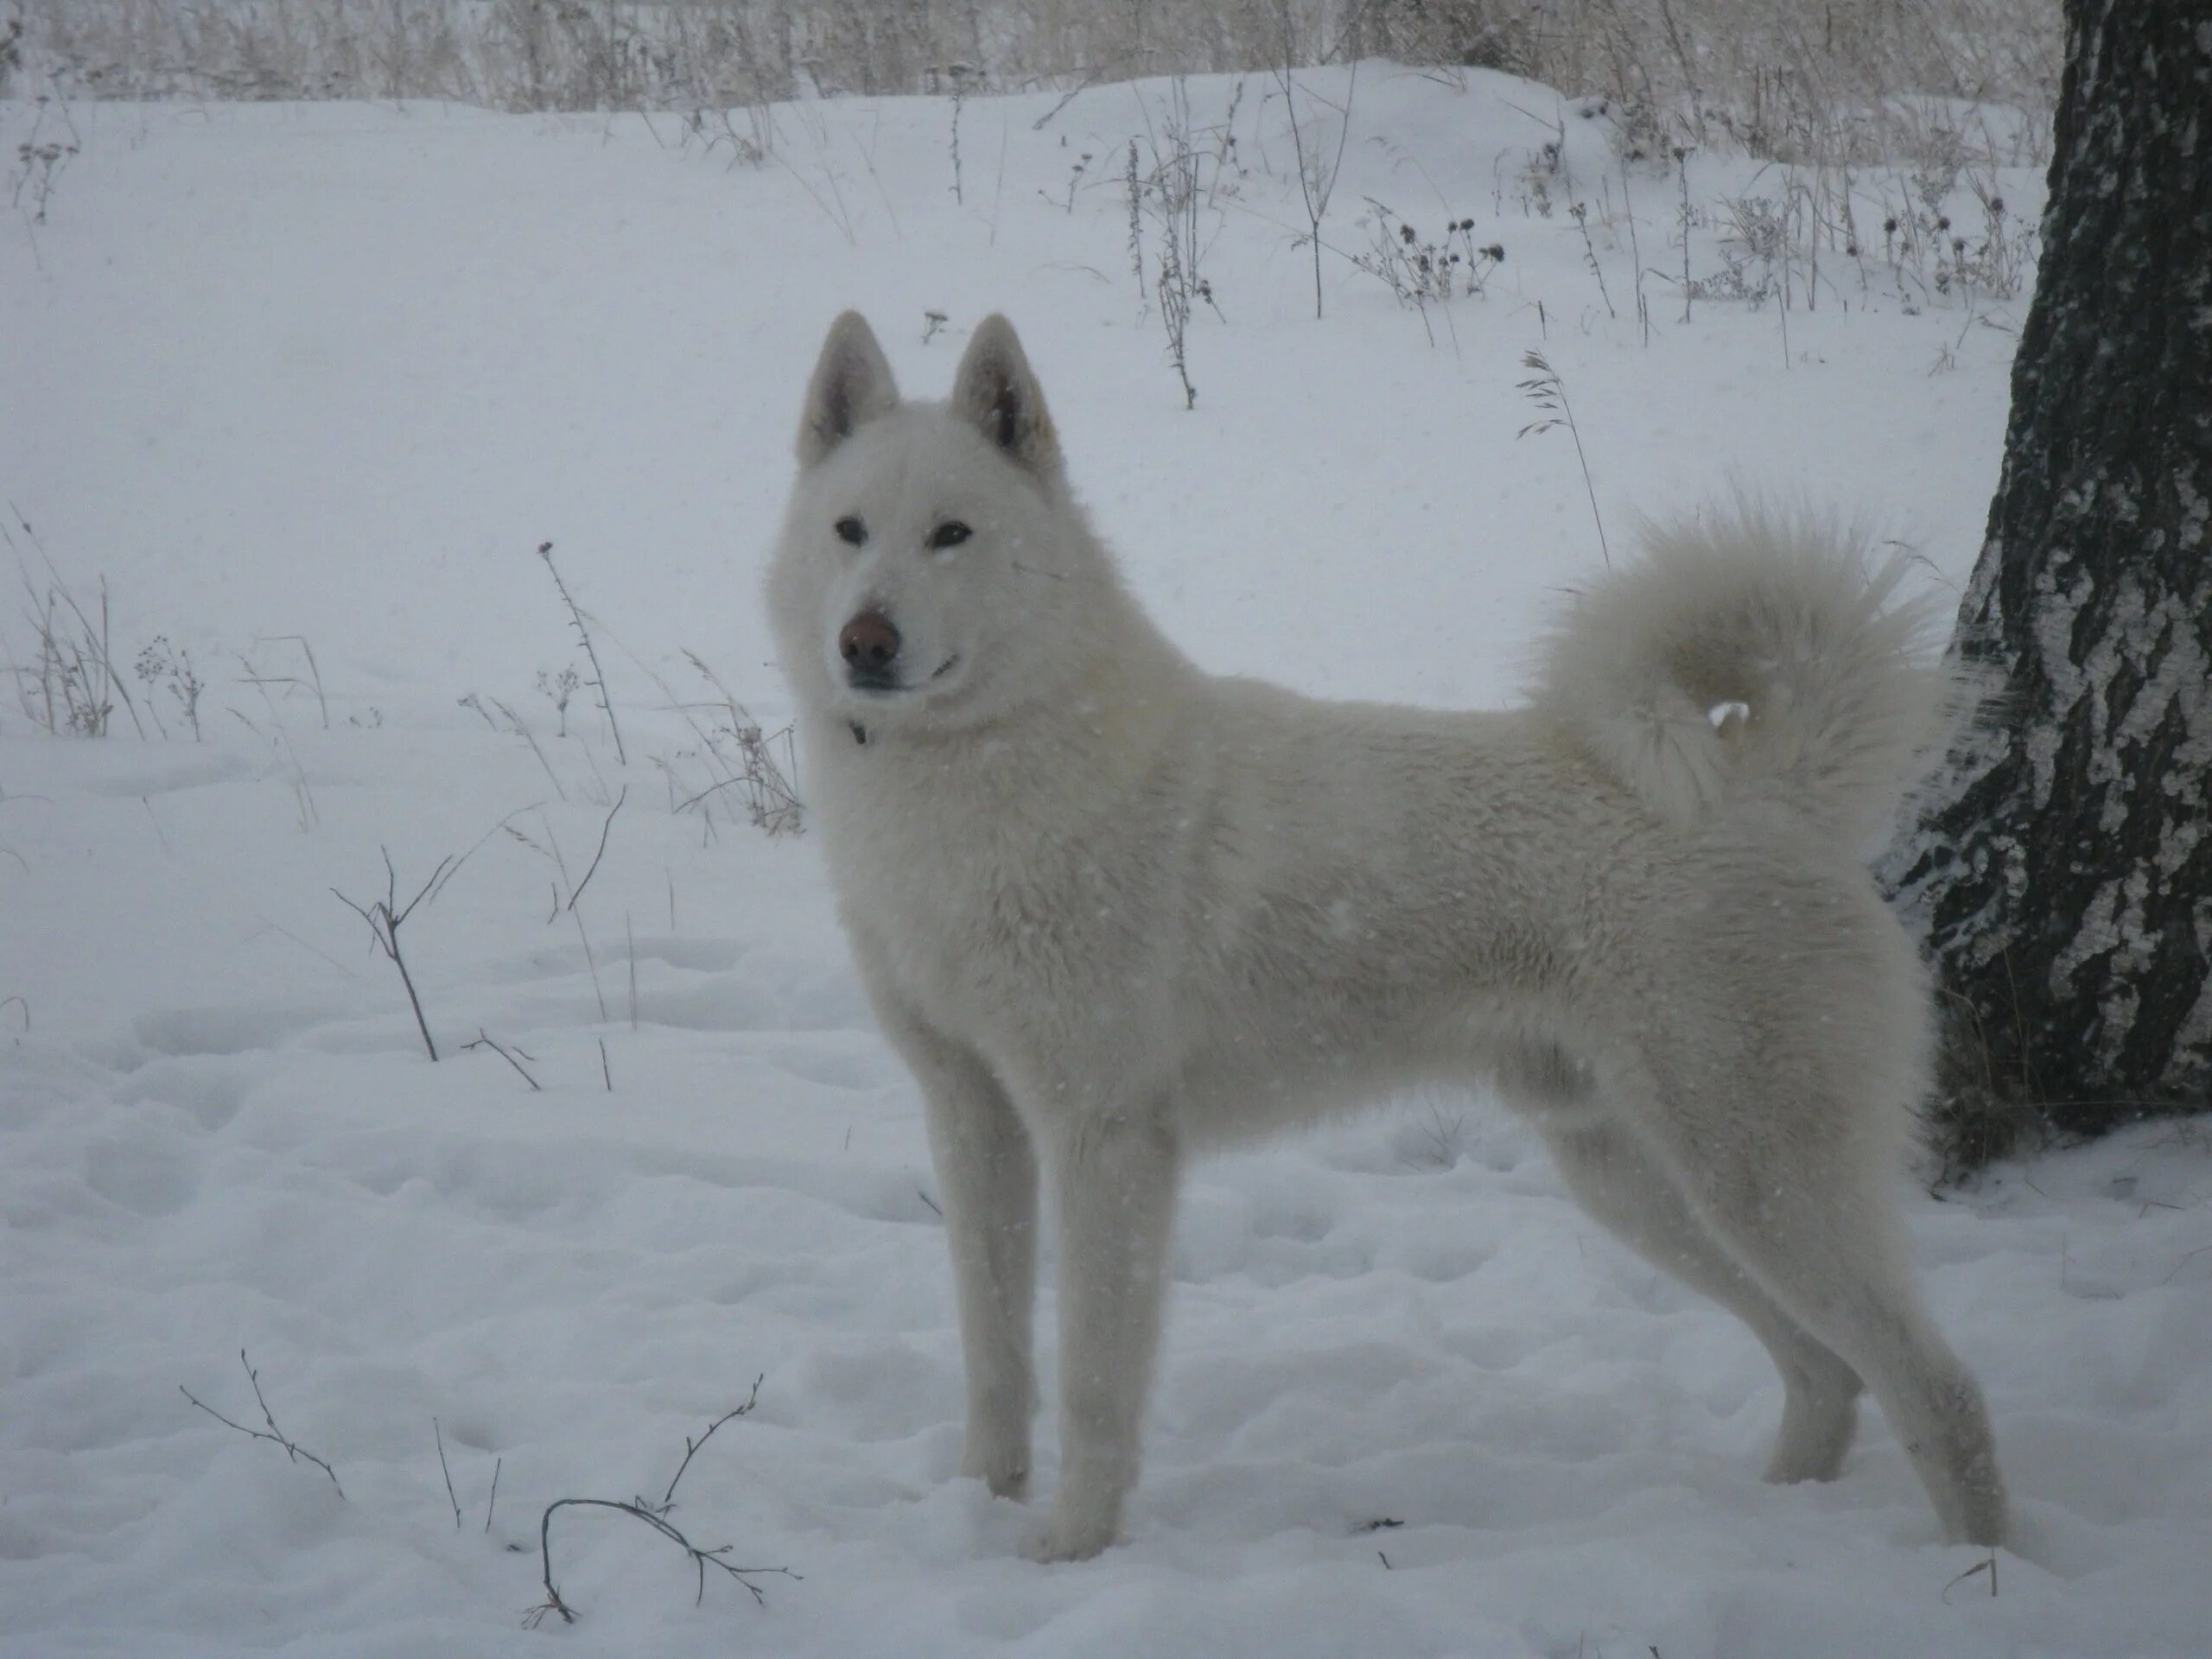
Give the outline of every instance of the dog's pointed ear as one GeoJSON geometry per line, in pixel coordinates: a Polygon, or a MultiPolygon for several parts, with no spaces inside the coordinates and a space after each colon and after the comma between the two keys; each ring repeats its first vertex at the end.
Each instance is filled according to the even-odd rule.
{"type": "Polygon", "coordinates": [[[1003,315],[993,314],[976,327],[961,361],[950,401],[953,410],[972,422],[991,443],[1030,471],[1048,477],[1058,474],[1060,462],[1057,437],[1039,385],[1012,326],[1003,315]]]}
{"type": "Polygon", "coordinates": [[[801,465],[810,467],[822,461],[864,423],[897,407],[899,396],[889,365],[869,325],[856,310],[842,313],[830,327],[810,385],[796,448],[801,465]]]}

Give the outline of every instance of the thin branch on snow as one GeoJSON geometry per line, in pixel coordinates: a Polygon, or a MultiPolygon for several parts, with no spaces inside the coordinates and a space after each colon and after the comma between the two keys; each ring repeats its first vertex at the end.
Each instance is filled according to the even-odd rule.
{"type": "Polygon", "coordinates": [[[191,1404],[230,1427],[253,1439],[270,1441],[283,1447],[294,1462],[304,1460],[321,1469],[331,1480],[342,1500],[344,1497],[342,1487],[330,1463],[299,1446],[281,1432],[262,1392],[256,1370],[251,1367],[245,1350],[242,1349],[239,1357],[268,1427],[266,1431],[256,1430],[236,1421],[203,1403],[180,1384],[180,1391],[191,1404]]]}
{"type": "Polygon", "coordinates": [[[592,1507],[614,1510],[641,1521],[687,1552],[697,1574],[695,1605],[703,1601],[707,1570],[710,1566],[728,1574],[748,1592],[758,1605],[765,1604],[765,1592],[754,1578],[777,1574],[798,1580],[801,1576],[786,1567],[739,1566],[728,1559],[731,1545],[702,1549],[668,1519],[677,1486],[695,1455],[721,1426],[753,1411],[765,1376],[757,1377],[746,1401],[713,1421],[696,1440],[686,1438],[686,1453],[658,1504],[639,1495],[629,1501],[583,1497],[560,1498],[547,1507],[541,1518],[541,1566],[547,1599],[524,1613],[524,1627],[536,1630],[549,1614],[557,1615],[563,1623],[576,1623],[577,1611],[562,1597],[554,1580],[550,1560],[550,1524],[555,1513],[566,1507],[592,1507]]]}
{"type": "Polygon", "coordinates": [[[1993,1549],[1986,1559],[1975,1564],[1954,1578],[1945,1586],[1941,1599],[1946,1605],[1950,1604],[1950,1591],[1967,1580],[1986,1573],[1988,1577],[1990,1595],[1993,1599],[1999,1594],[1998,1556],[1993,1549]]]}
{"type": "Polygon", "coordinates": [[[521,1063],[522,1058],[535,1061],[535,1058],[518,1047],[512,1051],[489,1037],[480,1026],[479,1039],[461,1046],[464,1052],[488,1048],[504,1058],[530,1086],[533,1091],[542,1092],[542,1087],[534,1077],[521,1063]]]}
{"type": "Polygon", "coordinates": [[[541,1558],[548,1600],[529,1610],[523,1620],[524,1629],[537,1629],[549,1613],[558,1615],[563,1623],[576,1623],[577,1610],[562,1598],[550,1575],[550,1533],[552,1516],[564,1507],[596,1507],[614,1510],[639,1519],[683,1549],[694,1563],[698,1580],[694,1605],[702,1604],[707,1568],[711,1566],[727,1573],[753,1595],[757,1605],[765,1605],[765,1590],[753,1580],[754,1577],[776,1574],[797,1580],[802,1577],[785,1567],[740,1566],[726,1559],[731,1545],[701,1549],[665,1517],[632,1503],[596,1498],[563,1498],[549,1504],[541,1522],[541,1558]]]}
{"type": "Polygon", "coordinates": [[[627,787],[625,784],[604,821],[597,850],[590,865],[570,893],[566,907],[573,912],[578,899],[595,873],[606,850],[613,821],[626,799],[627,787]]]}
{"type": "Polygon", "coordinates": [[[668,1485],[655,1512],[664,1514],[672,1508],[674,1492],[694,1455],[720,1427],[728,1422],[749,1414],[757,1405],[759,1389],[765,1380],[765,1372],[757,1376],[746,1401],[709,1424],[696,1442],[686,1437],[686,1455],[668,1485]]]}
{"type": "Polygon", "coordinates": [[[454,1514],[456,1529],[460,1530],[463,1524],[462,1512],[454,1489],[442,1441],[442,1427],[437,1418],[433,1416],[434,1431],[442,1471],[454,1514]]]}
{"type": "Polygon", "coordinates": [[[626,766],[626,753],[593,639],[582,614],[566,586],[552,557],[553,543],[549,539],[539,543],[536,552],[546,564],[590,662],[594,677],[591,683],[607,717],[620,765],[626,766]]]}
{"type": "Polygon", "coordinates": [[[386,897],[365,906],[333,887],[329,890],[368,924],[375,944],[393,962],[400,976],[431,1062],[435,1063],[439,1058],[416,988],[401,950],[398,931],[412,913],[440,886],[451,868],[458,868],[458,861],[450,854],[442,860],[412,899],[403,906],[397,903],[396,876],[387,849],[380,848],[387,874],[386,897]]]}

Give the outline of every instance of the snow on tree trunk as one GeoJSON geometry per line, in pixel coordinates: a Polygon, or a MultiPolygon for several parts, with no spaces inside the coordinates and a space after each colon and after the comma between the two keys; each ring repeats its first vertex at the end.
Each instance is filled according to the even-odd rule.
{"type": "Polygon", "coordinates": [[[2146,1113],[2212,1105],[2212,11],[2202,0],[2067,0],[2068,43],[2038,282],[2016,358],[2005,458],[1985,544],[1962,603],[1955,649],[1996,694],[1881,873],[1926,926],[1947,1019],[1935,1126],[1955,1169],[1984,1161],[2031,1127],[2092,1132],[2146,1113]]]}

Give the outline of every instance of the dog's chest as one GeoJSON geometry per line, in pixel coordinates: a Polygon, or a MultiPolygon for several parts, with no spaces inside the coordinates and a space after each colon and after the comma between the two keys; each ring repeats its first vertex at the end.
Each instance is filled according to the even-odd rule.
{"type": "Polygon", "coordinates": [[[1127,852],[1084,831],[1081,822],[996,806],[946,779],[939,788],[902,794],[895,807],[879,797],[842,799],[823,823],[824,842],[854,944],[914,1003],[944,1029],[978,1039],[1007,1023],[1033,1031],[1081,1005],[1093,1019],[1141,999],[1145,978],[1135,943],[1154,930],[1155,885],[1133,872],[1127,852]]]}

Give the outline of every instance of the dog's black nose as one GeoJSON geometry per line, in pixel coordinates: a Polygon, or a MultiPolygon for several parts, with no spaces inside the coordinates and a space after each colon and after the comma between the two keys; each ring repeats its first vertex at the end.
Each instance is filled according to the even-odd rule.
{"type": "Polygon", "coordinates": [[[838,642],[840,653],[855,683],[887,683],[900,646],[900,635],[890,619],[879,610],[870,609],[855,615],[841,630],[838,642]]]}

